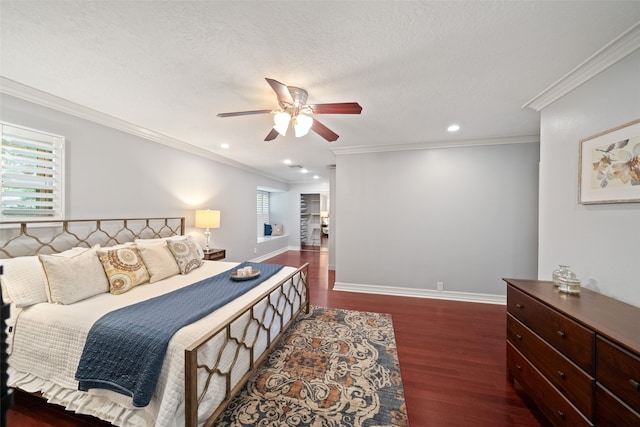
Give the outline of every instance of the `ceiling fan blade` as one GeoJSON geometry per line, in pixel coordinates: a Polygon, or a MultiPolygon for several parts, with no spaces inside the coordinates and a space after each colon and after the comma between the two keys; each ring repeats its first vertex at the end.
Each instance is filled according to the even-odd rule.
{"type": "Polygon", "coordinates": [[[324,125],[314,118],[313,123],[311,129],[312,130],[321,136],[325,139],[330,142],[336,141],[340,137],[336,133],[332,131],[324,125]]]}
{"type": "Polygon", "coordinates": [[[293,105],[294,101],[288,88],[285,84],[279,82],[273,79],[265,78],[276,94],[278,99],[279,100],[284,103],[293,105]]]}
{"type": "Polygon", "coordinates": [[[338,103],[316,104],[306,105],[311,108],[314,114],[360,114],[363,108],[356,102],[348,102],[346,103],[338,103]]]}
{"type": "Polygon", "coordinates": [[[235,112],[221,113],[217,114],[217,117],[229,117],[240,116],[257,114],[261,114],[272,113],[272,110],[268,109],[269,110],[257,110],[247,111],[235,112]]]}
{"type": "Polygon", "coordinates": [[[275,139],[279,134],[279,132],[275,129],[272,128],[272,129],[269,133],[264,140],[265,141],[270,141],[275,139]]]}

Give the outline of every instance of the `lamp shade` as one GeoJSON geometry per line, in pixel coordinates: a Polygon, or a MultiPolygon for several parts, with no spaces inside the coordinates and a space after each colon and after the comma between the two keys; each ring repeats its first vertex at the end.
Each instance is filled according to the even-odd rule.
{"type": "Polygon", "coordinates": [[[287,112],[279,112],[274,115],[274,129],[280,133],[281,135],[285,136],[288,128],[291,117],[287,112]]]}
{"type": "Polygon", "coordinates": [[[300,137],[306,135],[310,129],[313,124],[313,120],[310,116],[303,114],[299,114],[295,120],[294,128],[296,137],[300,137]]]}
{"type": "Polygon", "coordinates": [[[195,221],[195,228],[220,228],[220,210],[196,210],[195,221]]]}

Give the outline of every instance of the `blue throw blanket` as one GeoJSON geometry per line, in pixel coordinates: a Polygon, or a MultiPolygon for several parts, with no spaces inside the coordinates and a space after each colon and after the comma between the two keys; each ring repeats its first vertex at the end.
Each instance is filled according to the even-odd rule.
{"type": "Polygon", "coordinates": [[[148,300],[107,313],[94,324],[89,332],[75,377],[79,384],[79,390],[86,391],[91,388],[107,389],[131,396],[133,405],[140,408],[148,405],[156,387],[169,341],[178,330],[202,318],[263,282],[283,268],[283,265],[267,264],[258,264],[246,262],[230,270],[177,290],[148,300]],[[230,272],[248,265],[262,272],[257,278],[244,281],[233,281],[229,278],[230,272]]]}

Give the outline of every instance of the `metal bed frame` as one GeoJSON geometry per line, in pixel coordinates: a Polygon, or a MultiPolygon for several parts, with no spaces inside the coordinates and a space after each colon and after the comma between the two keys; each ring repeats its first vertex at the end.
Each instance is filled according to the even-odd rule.
{"type": "MultiPolygon", "coordinates": [[[[198,425],[199,409],[203,401],[217,393],[212,386],[216,380],[224,382],[225,388],[221,401],[211,414],[205,414],[204,426],[211,426],[276,344],[278,340],[303,310],[309,312],[308,264],[307,262],[239,310],[228,322],[213,329],[185,349],[185,426],[194,427],[198,425]],[[242,352],[249,352],[249,368],[240,366],[239,357],[242,352]],[[214,352],[204,350],[215,341],[223,343],[214,352]],[[267,338],[264,350],[257,347],[261,336],[267,338]],[[233,354],[229,367],[223,360],[223,354],[233,354]],[[234,384],[234,379],[238,374],[237,370],[243,375],[234,384]],[[199,381],[198,377],[203,377],[205,381],[199,381]]],[[[48,253],[58,253],[75,246],[91,247],[96,244],[107,246],[129,242],[138,239],[166,237],[185,234],[185,217],[167,217],[163,218],[135,218],[5,222],[0,225],[0,258],[10,258],[48,253]]]]}

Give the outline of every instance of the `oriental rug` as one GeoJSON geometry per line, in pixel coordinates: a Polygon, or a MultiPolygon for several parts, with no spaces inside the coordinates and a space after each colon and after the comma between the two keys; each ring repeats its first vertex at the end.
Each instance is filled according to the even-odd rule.
{"type": "Polygon", "coordinates": [[[215,425],[223,427],[230,426],[365,427],[394,426],[409,426],[391,316],[392,315],[345,310],[311,307],[310,313],[301,315],[280,340],[278,344],[219,418],[215,425]]]}

